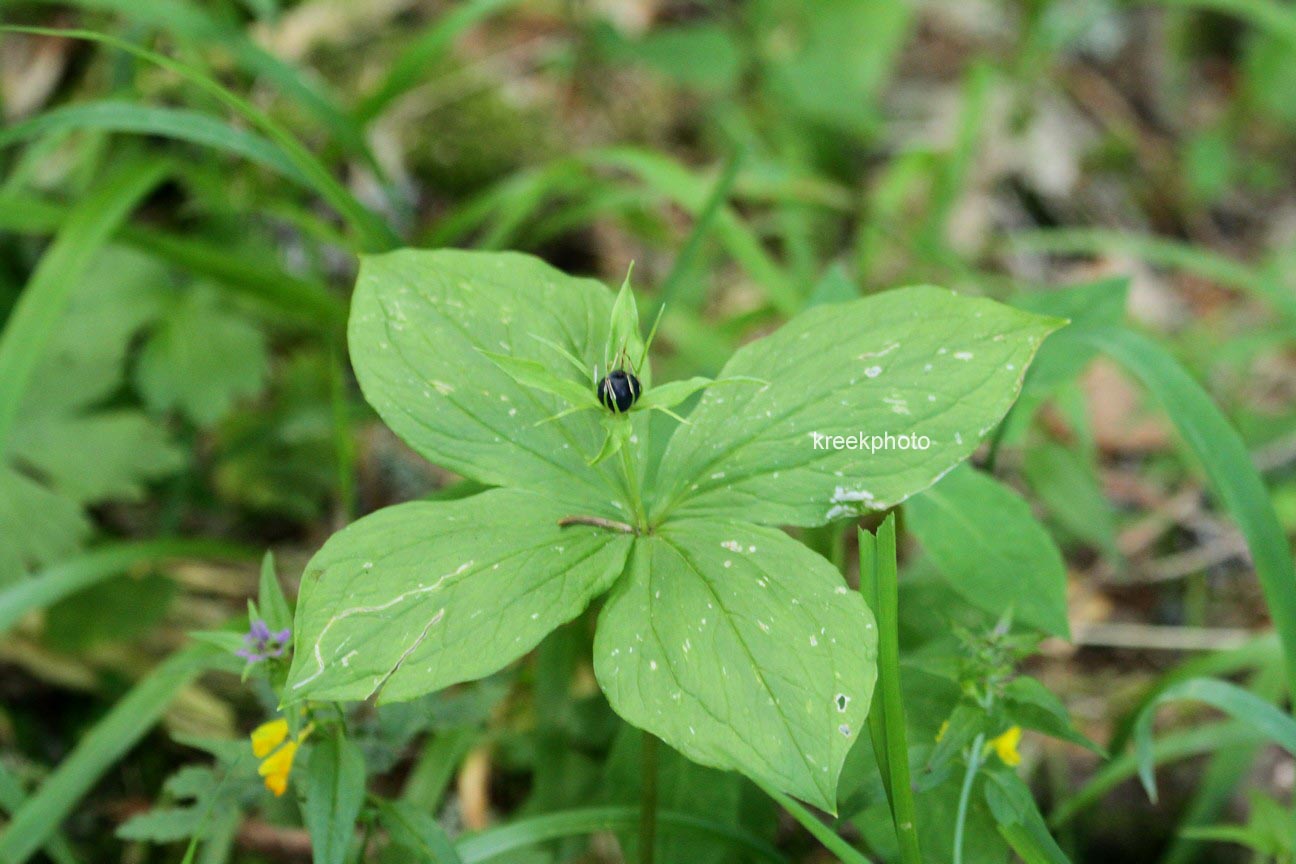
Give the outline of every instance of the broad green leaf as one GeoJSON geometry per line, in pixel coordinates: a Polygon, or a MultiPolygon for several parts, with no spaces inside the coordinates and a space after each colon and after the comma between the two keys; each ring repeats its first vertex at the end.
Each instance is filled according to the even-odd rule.
{"type": "Polygon", "coordinates": [[[631,538],[583,525],[560,527],[558,521],[571,512],[543,495],[514,490],[493,490],[459,501],[405,503],[376,512],[334,535],[307,564],[298,601],[295,628],[295,654],[284,696],[285,702],[306,698],[331,700],[364,699],[381,688],[380,700],[398,701],[492,673],[530,650],[551,630],[576,616],[622,572],[631,538]]]}
{"type": "Polygon", "coordinates": [[[579,412],[545,423],[568,407],[566,400],[522,384],[482,353],[494,352],[541,364],[557,374],[576,375],[561,353],[541,340],[558,344],[592,370],[604,364],[613,296],[606,286],[594,280],[569,277],[532,257],[516,254],[405,250],[363,259],[355,293],[349,331],[352,360],[367,400],[396,433],[427,459],[484,483],[541,490],[604,516],[623,519],[630,513],[620,472],[610,461],[592,470],[587,463],[600,451],[605,437],[597,412],[579,412]]]}
{"type": "Polygon", "coordinates": [[[155,411],[178,410],[199,426],[208,426],[224,417],[238,398],[254,396],[261,390],[267,374],[268,362],[265,341],[260,331],[241,316],[220,306],[212,292],[195,287],[169,309],[141,352],[135,374],[136,382],[149,405],[155,411]]]}
{"type": "Polygon", "coordinates": [[[64,416],[52,415],[25,418],[15,431],[13,442],[14,454],[22,463],[33,468],[58,492],[78,502],[95,502],[110,499],[139,499],[143,494],[145,481],[172,473],[184,464],[183,454],[171,442],[164,428],[141,412],[126,410],[112,410],[88,414],[64,416]]]}
{"type": "Polygon", "coordinates": [[[26,476],[0,465],[0,526],[22,526],[22,530],[14,530],[10,527],[0,533],[0,587],[15,581],[27,570],[59,559],[74,551],[91,532],[90,522],[76,503],[58,495],[26,476]]]}
{"type": "Polygon", "coordinates": [[[1032,446],[1026,451],[1023,468],[1027,480],[1057,523],[1072,535],[1094,546],[1114,560],[1119,560],[1120,552],[1116,542],[1116,521],[1112,505],[1105,497],[1093,462],[1074,449],[1046,440],[1032,446]]]}
{"type": "Polygon", "coordinates": [[[963,465],[907,504],[908,525],[957,593],[995,617],[1010,609],[1014,620],[1051,634],[1064,636],[1069,633],[1066,611],[1066,570],[1060,553],[1046,531],[1034,519],[1029,504],[1015,492],[986,475],[963,465]]]}
{"type": "Polygon", "coordinates": [[[1036,348],[1059,323],[986,300],[962,298],[942,289],[924,286],[902,289],[847,303],[815,307],[797,316],[781,329],[738,350],[718,377],[752,377],[769,383],[708,389],[684,426],[674,432],[662,460],[654,515],[722,515],[771,524],[816,525],[868,510],[890,507],[928,486],[969,455],[1012,404],[1036,348]],[[835,450],[824,436],[881,436],[891,435],[897,446],[869,452],[861,441],[835,450]]]}
{"type": "Polygon", "coordinates": [[[364,802],[366,781],[364,757],[358,746],[340,733],[323,738],[312,747],[306,773],[304,821],[311,838],[313,864],[345,864],[355,833],[355,823],[364,802]]]}
{"type": "Polygon", "coordinates": [[[652,535],[636,540],[627,575],[618,582],[600,616],[594,647],[595,673],[614,711],[701,764],[733,770],[830,811],[835,809],[837,781],[846,753],[863,731],[876,674],[876,630],[870,610],[828,562],[778,530],[735,521],[689,519],[668,521],[652,535]]]}

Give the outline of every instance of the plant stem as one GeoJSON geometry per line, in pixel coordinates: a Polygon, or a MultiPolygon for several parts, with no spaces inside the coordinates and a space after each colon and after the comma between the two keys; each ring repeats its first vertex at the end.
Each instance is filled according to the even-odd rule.
{"type": "Polygon", "coordinates": [[[642,498],[637,468],[630,450],[630,443],[628,440],[619,450],[622,469],[631,499],[630,503],[632,508],[636,528],[642,533],[647,533],[647,521],[642,502],[642,498]]]}
{"type": "Polygon", "coordinates": [[[985,743],[985,734],[980,732],[974,740],[959,798],[954,829],[954,836],[952,860],[953,864],[962,864],[964,831],[972,786],[981,763],[981,756],[985,743]]]}
{"type": "Polygon", "coordinates": [[[900,679],[898,628],[898,579],[896,557],[896,518],[890,513],[874,534],[859,528],[860,591],[876,616],[878,633],[878,681],[868,719],[869,731],[890,807],[902,864],[922,864],[918,838],[916,809],[911,782],[900,679]]]}
{"type": "Polygon", "coordinates": [[[657,809],[658,742],[655,736],[645,730],[642,735],[641,790],[641,804],[639,834],[639,864],[654,864],[657,809]]]}

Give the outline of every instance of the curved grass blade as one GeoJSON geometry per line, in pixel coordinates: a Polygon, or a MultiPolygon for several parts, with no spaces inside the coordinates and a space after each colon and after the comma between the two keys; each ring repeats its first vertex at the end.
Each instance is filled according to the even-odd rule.
{"type": "MultiPolygon", "coordinates": [[[[313,329],[341,331],[346,319],[346,306],[322,284],[292,275],[264,259],[251,263],[206,240],[169,233],[149,227],[124,224],[119,227],[115,236],[128,245],[157,257],[197,275],[209,277],[260,305],[272,310],[285,320],[304,324],[313,329]]],[[[56,232],[69,216],[71,207],[35,197],[17,194],[0,195],[0,230],[34,236],[56,232]]]]}
{"type": "Polygon", "coordinates": [[[20,581],[0,592],[0,635],[5,632],[30,611],[46,608],[73,594],[116,576],[137,565],[177,558],[247,559],[253,557],[250,550],[224,542],[199,539],[162,539],[148,541],[123,543],[102,547],[49,567],[34,577],[20,581]]]}
{"type": "Polygon", "coordinates": [[[220,656],[207,646],[195,646],[178,651],[143,678],[90,729],[35,793],[16,813],[0,835],[0,860],[8,864],[23,864],[47,842],[59,825],[76,807],[81,798],[91,790],[106,770],[119,759],[144,736],[179,692],[205,670],[220,662],[220,656]]]}
{"type": "MultiPolygon", "coordinates": [[[[1151,762],[1159,765],[1232,747],[1250,745],[1264,740],[1264,736],[1256,730],[1238,722],[1222,722],[1205,725],[1183,732],[1164,735],[1154,741],[1151,748],[1151,762]]],[[[1108,792],[1136,775],[1139,769],[1139,758],[1131,752],[1116,757],[1101,767],[1076,793],[1063,801],[1050,814],[1049,823],[1055,830],[1067,824],[1081,813],[1098,803],[1108,792]]]]}
{"type": "Polygon", "coordinates": [[[286,158],[299,169],[314,189],[348,224],[359,240],[363,251],[373,252],[395,248],[402,242],[385,222],[359,202],[297,138],[282,125],[256,106],[226,88],[200,70],[117,37],[88,30],[5,26],[0,30],[83,40],[111,46],[180,76],[260,128],[283,152],[286,158]]]}
{"type": "Polygon", "coordinates": [[[314,115],[345,149],[360,156],[378,176],[383,177],[382,170],[366,144],[361,126],[326,92],[322,90],[304,73],[247,37],[243,31],[216,18],[197,4],[175,0],[79,0],[62,3],[57,0],[40,0],[46,3],[113,12],[134,23],[164,31],[196,45],[217,45],[232,56],[233,62],[249,73],[274,85],[297,106],[314,115]]]}
{"type": "Polygon", "coordinates": [[[45,252],[8,318],[0,338],[0,457],[4,456],[23,396],[30,381],[82,275],[101,246],[115,231],[135,206],[167,173],[166,163],[143,164],[134,162],[124,166],[73,208],[50,247],[45,252]]]}
{"type": "Polygon", "coordinates": [[[361,122],[366,123],[378,115],[395,100],[418,84],[425,77],[427,70],[445,55],[457,36],[475,24],[498,11],[515,4],[519,0],[472,0],[452,7],[450,11],[422,33],[393,61],[386,77],[378,87],[360,103],[355,112],[361,122]]]}
{"type": "MultiPolygon", "coordinates": [[[[608,831],[632,831],[638,827],[640,814],[637,807],[623,806],[575,809],[523,819],[460,839],[455,846],[464,864],[478,864],[513,851],[556,839],[608,831]]],[[[785,862],[780,853],[763,841],[743,831],[696,816],[669,811],[658,811],[659,832],[693,832],[706,834],[733,842],[749,854],[743,859],[785,862]]]]}
{"type": "Polygon", "coordinates": [[[794,799],[774,789],[761,785],[762,789],[783,808],[843,864],[870,864],[869,859],[849,844],[827,825],[818,818],[807,808],[794,799]]]}
{"type": "Polygon", "coordinates": [[[1286,535],[1275,514],[1269,494],[1240,438],[1204,391],[1164,349],[1146,337],[1124,328],[1099,328],[1082,335],[1128,369],[1154,394],[1207,474],[1212,489],[1238,525],[1248,545],[1268,609],[1282,644],[1289,692],[1296,693],[1296,575],[1286,535]]]}
{"type": "Polygon", "coordinates": [[[81,129],[92,129],[153,135],[193,143],[234,154],[266,167],[298,183],[309,185],[306,176],[270,142],[259,136],[237,128],[204,113],[186,109],[144,105],[117,100],[103,100],[64,106],[48,110],[28,120],[0,129],[0,147],[48,134],[55,134],[81,129]]]}
{"type": "Polygon", "coordinates": [[[1248,725],[1291,754],[1296,756],[1296,721],[1269,702],[1246,689],[1225,681],[1202,678],[1183,682],[1166,689],[1139,716],[1134,735],[1139,777],[1150,799],[1155,802],[1157,798],[1155,778],[1153,773],[1154,755],[1152,744],[1152,725],[1156,707],[1167,702],[1189,700],[1205,703],[1248,725]]]}
{"type": "Polygon", "coordinates": [[[1011,244],[1023,250],[1059,253],[1100,254],[1127,254],[1156,266],[1180,270],[1251,295],[1274,307],[1291,322],[1296,323],[1296,295],[1275,279],[1250,267],[1220,255],[1186,244],[1160,238],[1099,229],[1051,229],[1013,233],[1010,238],[1011,244]]]}

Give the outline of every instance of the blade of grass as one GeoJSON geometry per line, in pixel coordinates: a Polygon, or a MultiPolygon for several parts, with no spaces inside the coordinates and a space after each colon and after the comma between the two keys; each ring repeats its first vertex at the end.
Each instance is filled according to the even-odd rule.
{"type": "Polygon", "coordinates": [[[250,549],[220,541],[176,538],[122,543],[105,546],[53,565],[36,575],[13,584],[0,592],[0,634],[6,632],[30,611],[45,608],[73,594],[116,576],[140,564],[161,562],[169,559],[188,558],[243,560],[254,557],[250,549]]]}
{"type": "Polygon", "coordinates": [[[71,211],[54,240],[42,257],[10,315],[0,336],[0,458],[5,455],[19,408],[31,378],[80,280],[94,255],[141,199],[161,181],[167,171],[166,163],[143,164],[132,162],[124,166],[97,187],[71,211]]]}
{"type": "Polygon", "coordinates": [[[450,11],[429,27],[404,49],[392,63],[386,77],[378,87],[361,101],[355,112],[361,122],[366,123],[378,115],[396,99],[420,83],[429,69],[446,54],[457,37],[476,23],[503,9],[516,4],[519,0],[471,0],[452,7],[450,11]]]}
{"type": "Polygon", "coordinates": [[[916,809],[910,775],[905,722],[899,677],[898,604],[898,581],[896,555],[895,515],[887,515],[875,535],[858,528],[860,591],[876,617],[878,630],[878,687],[868,717],[870,736],[890,806],[903,864],[923,864],[918,841],[916,809]]]}
{"type": "MultiPolygon", "coordinates": [[[[660,154],[640,148],[626,147],[613,147],[593,151],[581,157],[592,167],[612,168],[627,172],[668,200],[683,208],[697,218],[705,206],[710,189],[703,178],[697,176],[684,166],[660,154]]],[[[736,262],[766,291],[769,301],[785,315],[792,315],[801,309],[804,300],[783,270],[765,248],[757,234],[749,228],[732,208],[721,205],[715,218],[714,230],[719,240],[736,262]]]]}
{"type": "MultiPolygon", "coordinates": [[[[599,807],[569,810],[522,819],[460,839],[455,845],[464,864],[475,864],[521,849],[551,840],[600,832],[634,830],[639,824],[639,808],[628,807],[599,807]]],[[[745,850],[750,860],[785,861],[779,852],[763,841],[743,831],[696,816],[669,811],[660,811],[658,815],[659,830],[701,833],[729,841],[745,850]]]]}
{"type": "Polygon", "coordinates": [[[1242,441],[1204,391],[1165,350],[1150,339],[1125,328],[1096,328],[1083,335],[1140,379],[1161,404],[1204,470],[1214,493],[1239,526],[1249,548],[1257,577],[1283,650],[1289,693],[1296,693],[1296,575],[1286,535],[1274,511],[1269,494],[1242,441]]]}
{"type": "MultiPolygon", "coordinates": [[[[1218,750],[1212,754],[1195,787],[1191,800],[1179,818],[1174,838],[1162,856],[1160,864],[1186,864],[1199,858],[1205,850],[1201,845],[1185,837],[1185,832],[1215,824],[1234,797],[1241,784],[1247,780],[1264,745],[1261,741],[1218,750]]],[[[1280,699],[1283,685],[1282,669],[1276,665],[1262,669],[1248,681],[1247,687],[1269,701],[1280,699]]]]}
{"type": "Polygon", "coordinates": [[[1296,755],[1296,721],[1269,702],[1240,686],[1220,680],[1201,678],[1179,683],[1161,693],[1141,714],[1135,728],[1134,738],[1139,777],[1150,799],[1155,803],[1157,794],[1153,767],[1155,763],[1153,746],[1152,727],[1156,707],[1171,701],[1195,701],[1207,704],[1250,726],[1290,754],[1296,755]]]}
{"type": "MultiPolygon", "coordinates": [[[[115,237],[130,246],[158,257],[193,274],[209,277],[258,304],[274,311],[283,319],[304,324],[313,329],[325,329],[340,332],[346,321],[346,306],[322,284],[295,276],[275,266],[272,261],[260,260],[254,264],[209,241],[165,232],[149,227],[124,224],[118,227],[115,237]]],[[[35,197],[17,194],[0,195],[0,230],[37,236],[56,232],[71,213],[70,207],[35,197]]]]}
{"type": "Polygon", "coordinates": [[[1165,239],[1102,229],[1051,229],[1013,233],[1009,239],[1011,244],[1021,250],[1070,254],[1123,254],[1132,256],[1153,265],[1187,272],[1218,284],[1244,292],[1272,306],[1290,322],[1296,323],[1296,295],[1276,279],[1243,264],[1188,244],[1165,239]]]}
{"type": "Polygon", "coordinates": [[[439,806],[457,767],[481,736],[476,727],[462,726],[438,732],[425,744],[407,778],[401,794],[402,801],[424,812],[435,812],[439,806]]]}
{"type": "Polygon", "coordinates": [[[25,121],[0,129],[0,147],[48,134],[59,134],[81,129],[91,129],[152,135],[193,143],[230,153],[261,165],[303,185],[309,185],[306,176],[268,140],[201,112],[185,109],[145,105],[117,100],[99,100],[49,109],[25,121]]]}
{"type": "Polygon", "coordinates": [[[250,39],[241,29],[221,21],[197,4],[175,0],[151,0],[145,3],[130,0],[40,0],[47,3],[111,12],[131,22],[171,34],[196,46],[218,46],[232,58],[234,63],[258,79],[272,83],[297,106],[312,114],[346,150],[362,157],[371,170],[382,178],[383,172],[367,146],[361,127],[329,94],[322,90],[304,73],[250,39]]]}
{"type": "Polygon", "coordinates": [[[778,790],[759,784],[764,792],[781,806],[817,840],[843,864],[869,864],[869,859],[849,844],[832,829],[818,818],[806,807],[778,790]]]}
{"type": "MultiPolygon", "coordinates": [[[[1185,732],[1164,735],[1154,741],[1151,752],[1152,761],[1156,766],[1237,746],[1244,746],[1264,741],[1264,736],[1256,730],[1238,722],[1222,722],[1201,726],[1185,732]]],[[[1104,765],[1073,795],[1055,807],[1050,815],[1049,824],[1056,829],[1068,824],[1081,813],[1098,803],[1108,792],[1137,775],[1139,765],[1135,753],[1127,752],[1115,757],[1104,765]]]]}
{"type": "MultiPolygon", "coordinates": [[[[19,781],[0,760],[0,809],[9,814],[16,812],[28,800],[19,781]]],[[[77,864],[78,859],[67,840],[60,834],[56,832],[49,837],[43,850],[55,864],[77,864]]]]}
{"type": "Polygon", "coordinates": [[[683,279],[690,271],[700,249],[702,242],[711,230],[722,208],[726,206],[731,191],[745,156],[745,151],[739,148],[730,156],[699,212],[692,228],[661,286],[655,307],[648,316],[647,321],[655,320],[662,309],[673,301],[683,279]]]}
{"type": "Polygon", "coordinates": [[[148,731],[180,691],[222,658],[207,646],[194,646],[177,652],[147,674],[90,729],[40,787],[16,813],[0,835],[0,860],[8,864],[23,864],[45,844],[84,795],[92,789],[106,770],[130,750],[148,731]]]}
{"type": "Polygon", "coordinates": [[[292,133],[263,111],[193,67],[116,37],[87,30],[5,26],[0,30],[83,40],[111,46],[180,76],[220,102],[263,131],[307,179],[316,192],[345,220],[359,240],[362,251],[371,252],[388,250],[399,246],[401,241],[386,223],[360,203],[292,133]]]}

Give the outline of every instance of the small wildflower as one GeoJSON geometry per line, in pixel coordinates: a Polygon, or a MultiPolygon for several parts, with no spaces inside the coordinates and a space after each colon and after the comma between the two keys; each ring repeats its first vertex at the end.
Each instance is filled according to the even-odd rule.
{"type": "Polygon", "coordinates": [[[261,724],[250,735],[253,752],[258,759],[264,758],[278,747],[286,738],[288,734],[288,725],[286,719],[280,718],[261,724]]]}
{"type": "Polygon", "coordinates": [[[1021,726],[1013,725],[1000,735],[990,740],[986,746],[987,751],[993,749],[1003,763],[1008,766],[1015,766],[1022,762],[1018,747],[1022,734],[1021,726]]]}
{"type": "Polygon", "coordinates": [[[254,755],[262,761],[257,772],[264,780],[265,787],[277,797],[286,791],[288,780],[299,744],[312,732],[313,725],[308,725],[296,740],[285,740],[288,736],[288,722],[281,718],[261,724],[250,735],[251,743],[254,755]]]}
{"type": "Polygon", "coordinates": [[[243,636],[244,646],[234,653],[252,663],[256,663],[271,658],[281,657],[287,649],[291,636],[290,628],[272,632],[264,620],[259,619],[252,622],[248,633],[243,636]]]}

